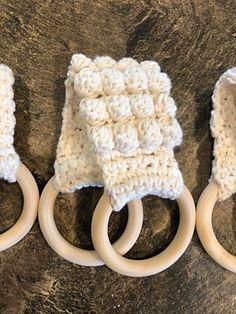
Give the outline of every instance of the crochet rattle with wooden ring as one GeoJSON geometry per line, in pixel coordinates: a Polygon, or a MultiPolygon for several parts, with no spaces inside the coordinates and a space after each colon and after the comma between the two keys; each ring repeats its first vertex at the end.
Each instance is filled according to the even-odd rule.
{"type": "MultiPolygon", "coordinates": [[[[66,82],[66,97],[65,106],[63,110],[63,121],[62,128],[57,150],[55,165],[55,176],[51,178],[42,193],[40,200],[38,216],[41,230],[46,240],[50,246],[58,255],[71,262],[85,266],[97,266],[105,264],[95,251],[82,249],[75,246],[70,243],[62,236],[58,230],[54,220],[54,203],[59,192],[65,193],[74,192],[75,190],[90,186],[104,186],[102,172],[98,164],[94,153],[87,137],[86,125],[83,118],[80,114],[79,105],[80,107],[80,98],[76,91],[75,86],[78,82],[75,81],[77,72],[80,68],[86,70],[89,59],[81,55],[74,55],[71,61],[66,82]]],[[[124,232],[118,241],[114,244],[114,248],[121,254],[125,254],[135,243],[141,231],[143,219],[143,212],[141,200],[133,200],[128,203],[128,221],[124,232]]],[[[91,84],[89,75],[90,71],[87,74],[87,83],[91,84]]]]}
{"type": "Polygon", "coordinates": [[[13,146],[13,139],[15,123],[14,110],[15,112],[15,104],[13,98],[14,94],[13,91],[14,77],[10,68],[3,64],[0,64],[0,178],[6,180],[11,183],[17,181],[23,193],[24,203],[22,212],[17,222],[8,230],[0,235],[0,251],[2,251],[9,248],[21,240],[29,232],[33,225],[37,216],[38,203],[39,199],[39,194],[37,185],[31,173],[20,161],[20,159],[13,146]]]}
{"type": "Polygon", "coordinates": [[[212,225],[212,212],[217,201],[222,201],[230,197],[236,190],[236,67],[225,72],[216,83],[212,98],[213,105],[213,109],[210,122],[212,135],[214,138],[214,159],[212,165],[212,175],[209,183],[201,195],[197,205],[196,225],[198,236],[203,246],[209,255],[219,264],[223,267],[233,272],[236,272],[236,257],[226,251],[216,238],[212,225]]]}
{"type": "Polygon", "coordinates": [[[175,117],[176,107],[174,100],[170,95],[171,83],[167,75],[161,71],[158,63],[151,61],[144,61],[140,63],[130,58],[124,58],[117,62],[109,57],[98,57],[92,60],[82,55],[76,55],[71,67],[76,69],[72,88],[79,100],[78,110],[75,114],[82,120],[85,125],[86,134],[84,134],[101,172],[104,182],[105,192],[95,210],[92,222],[92,237],[95,249],[107,266],[119,273],[130,276],[148,276],[164,270],[174,263],[183,254],[190,242],[195,228],[195,207],[191,194],[184,185],[182,176],[173,153],[173,148],[182,142],[182,131],[175,117]],[[126,259],[110,245],[107,233],[107,226],[112,210],[118,211],[127,203],[138,199],[149,194],[177,200],[180,210],[180,225],[175,238],[168,248],[156,257],[140,261],[126,259]]]}

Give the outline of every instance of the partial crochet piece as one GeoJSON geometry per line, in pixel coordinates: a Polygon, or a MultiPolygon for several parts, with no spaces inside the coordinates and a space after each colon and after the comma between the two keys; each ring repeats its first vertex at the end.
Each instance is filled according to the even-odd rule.
{"type": "Polygon", "coordinates": [[[219,185],[219,200],[223,200],[229,197],[236,192],[236,67],[235,67],[225,72],[216,83],[212,98],[213,104],[213,109],[210,122],[212,135],[215,138],[214,143],[214,153],[213,151],[214,158],[212,168],[212,177],[219,185]]]}
{"type": "Polygon", "coordinates": [[[63,119],[61,133],[58,144],[55,165],[55,177],[54,184],[55,188],[61,192],[72,192],[83,187],[94,186],[103,186],[102,172],[97,163],[96,158],[86,134],[86,127],[84,121],[79,112],[80,99],[77,94],[74,87],[74,79],[81,61],[81,68],[82,66],[86,67],[86,63],[82,63],[83,60],[76,62],[78,55],[74,55],[72,58],[67,75],[67,80],[65,81],[66,91],[66,96],[65,105],[62,113],[63,119]]]}
{"type": "Polygon", "coordinates": [[[109,57],[98,57],[93,60],[83,55],[73,55],[66,83],[66,103],[63,112],[63,125],[57,151],[57,159],[55,165],[55,185],[61,191],[69,191],[89,185],[104,185],[111,198],[113,210],[119,210],[129,201],[150,194],[172,199],[177,198],[183,189],[183,180],[173,153],[173,148],[182,142],[182,131],[175,117],[176,109],[175,102],[170,96],[171,82],[167,75],[161,71],[159,65],[153,61],[144,61],[140,63],[130,58],[124,58],[117,62],[109,57]]]}
{"type": "Polygon", "coordinates": [[[0,64],[0,178],[1,178],[10,182],[16,182],[16,172],[18,167],[20,163],[20,159],[13,146],[14,138],[15,119],[14,114],[15,108],[15,104],[13,99],[14,95],[12,87],[14,83],[14,77],[12,72],[10,68],[4,64],[0,64]]]}

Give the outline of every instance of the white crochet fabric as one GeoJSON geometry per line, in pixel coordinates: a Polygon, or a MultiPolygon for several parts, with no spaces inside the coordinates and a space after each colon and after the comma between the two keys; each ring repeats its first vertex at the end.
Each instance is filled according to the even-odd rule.
{"type": "Polygon", "coordinates": [[[182,131],[175,117],[176,107],[174,101],[170,96],[171,82],[167,75],[161,72],[158,63],[151,61],[145,61],[140,63],[130,58],[124,58],[117,62],[109,57],[97,57],[93,61],[82,54],[73,55],[66,82],[66,101],[63,113],[63,123],[62,130],[58,145],[55,166],[55,187],[61,191],[70,191],[89,185],[104,185],[111,198],[111,202],[114,210],[119,210],[130,200],[140,198],[147,194],[153,194],[161,197],[174,199],[183,191],[183,180],[173,153],[173,148],[182,142],[182,131]]]}
{"type": "Polygon", "coordinates": [[[66,97],[65,104],[62,115],[63,119],[61,133],[58,144],[55,165],[55,177],[54,184],[55,188],[62,192],[73,192],[74,190],[89,186],[103,186],[102,172],[97,164],[96,159],[91,146],[87,138],[85,124],[79,113],[79,106],[80,100],[77,95],[74,88],[74,78],[80,65],[83,66],[83,59],[82,55],[74,55],[71,60],[71,62],[65,83],[66,89],[66,97]]]}
{"type": "Polygon", "coordinates": [[[213,137],[215,138],[214,143],[214,150],[213,154],[215,158],[213,161],[212,170],[212,178],[218,183],[220,188],[218,197],[220,201],[229,197],[236,192],[236,67],[235,67],[225,72],[216,83],[212,98],[213,102],[213,108],[210,124],[213,137]]]}
{"type": "Polygon", "coordinates": [[[15,151],[13,145],[14,137],[15,119],[14,114],[15,108],[15,104],[13,98],[14,95],[12,87],[14,83],[14,77],[12,72],[10,68],[3,64],[0,64],[0,178],[1,178],[10,182],[16,182],[16,171],[20,163],[19,155],[15,151]]]}

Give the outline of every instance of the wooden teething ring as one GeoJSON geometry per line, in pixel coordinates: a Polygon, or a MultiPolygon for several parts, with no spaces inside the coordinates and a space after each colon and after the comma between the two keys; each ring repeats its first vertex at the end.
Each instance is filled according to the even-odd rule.
{"type": "Polygon", "coordinates": [[[18,242],[29,232],[33,225],[36,219],[37,215],[38,206],[39,198],[39,193],[37,185],[34,178],[28,168],[21,163],[17,170],[16,175],[16,179],[23,193],[24,201],[23,210],[17,222],[7,231],[0,235],[0,251],[6,250],[18,242]]]}
{"type": "Polygon", "coordinates": [[[112,212],[109,195],[105,194],[103,195],[98,203],[93,216],[92,225],[92,237],[95,248],[108,267],[117,272],[124,275],[137,277],[153,275],[162,271],[169,267],[178,260],[183,253],[184,253],[190,242],[195,228],[195,206],[191,195],[186,186],[180,196],[176,199],[179,206],[180,214],[180,221],[177,233],[170,245],[162,252],[158,256],[143,260],[134,260],[128,259],[120,255],[111,245],[108,236],[108,226],[109,218],[112,212]]]}
{"type": "Polygon", "coordinates": [[[199,238],[204,248],[211,257],[219,264],[223,267],[231,271],[236,273],[236,257],[226,251],[218,241],[215,235],[212,224],[212,215],[214,207],[217,201],[219,186],[213,179],[204,190],[201,195],[198,202],[197,206],[196,219],[196,227],[199,238]]]}

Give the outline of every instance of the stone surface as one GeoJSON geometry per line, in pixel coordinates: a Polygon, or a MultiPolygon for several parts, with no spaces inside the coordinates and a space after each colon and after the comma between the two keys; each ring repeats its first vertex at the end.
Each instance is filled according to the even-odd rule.
{"type": "MultiPolygon", "coordinates": [[[[213,143],[209,129],[212,90],[217,79],[226,69],[235,65],[236,33],[236,4],[234,0],[224,1],[220,0],[200,1],[175,0],[157,1],[151,0],[97,1],[58,1],[28,0],[24,1],[2,0],[0,4],[0,61],[10,66],[16,75],[15,98],[17,104],[15,146],[23,161],[33,173],[41,191],[54,172],[53,166],[57,141],[60,133],[62,108],[64,103],[64,82],[69,61],[73,53],[81,52],[91,56],[107,54],[117,59],[127,55],[141,60],[151,58],[157,60],[173,81],[173,95],[178,105],[178,119],[184,131],[184,143],[176,153],[185,181],[196,202],[210,175],[213,143]]],[[[157,275],[145,278],[129,278],[116,274],[106,267],[88,268],[72,264],[63,260],[52,251],[44,240],[37,222],[26,238],[9,250],[0,253],[0,313],[174,313],[236,313],[236,294],[235,275],[221,268],[205,253],[196,235],[182,258],[171,268],[157,275]]],[[[147,196],[144,200],[145,218],[142,233],[137,243],[127,256],[139,258],[152,256],[165,248],[174,236],[178,225],[178,210],[175,203],[147,196]]],[[[69,241],[78,246],[91,248],[90,225],[93,209],[101,193],[102,189],[84,189],[76,193],[59,197],[56,202],[55,215],[60,231],[69,241]]],[[[214,226],[218,239],[231,252],[236,254],[236,214],[235,197],[217,205],[214,211],[214,226]]],[[[1,204],[0,217],[0,232],[7,230],[19,217],[22,206],[22,196],[18,186],[0,181],[1,204]]],[[[114,214],[110,226],[111,238],[116,239],[121,233],[127,220],[127,213],[124,209],[120,214],[114,214]]]]}

